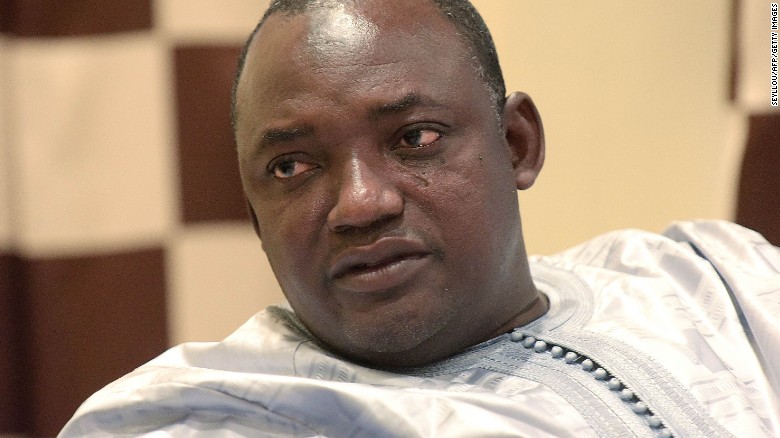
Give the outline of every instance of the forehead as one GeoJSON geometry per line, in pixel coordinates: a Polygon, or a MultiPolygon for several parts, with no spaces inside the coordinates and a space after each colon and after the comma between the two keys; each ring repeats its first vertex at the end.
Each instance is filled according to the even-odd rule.
{"type": "MultiPolygon", "coordinates": [[[[307,85],[314,87],[312,73],[342,70],[352,80],[361,73],[366,81],[405,82],[437,76],[452,76],[455,72],[477,78],[473,58],[456,31],[455,26],[445,18],[432,2],[402,0],[393,2],[369,0],[355,3],[331,2],[324,6],[316,6],[304,12],[290,15],[280,12],[270,16],[259,31],[249,49],[237,93],[237,107],[239,120],[249,105],[255,111],[257,106],[246,102],[259,99],[266,102],[286,88],[300,86],[295,79],[300,76],[306,76],[307,85]]],[[[334,85],[337,75],[330,75],[329,83],[317,84],[320,88],[334,85]]],[[[447,84],[453,91],[460,85],[455,81],[447,84]]]]}
{"type": "Polygon", "coordinates": [[[436,34],[448,40],[455,41],[458,37],[453,24],[446,19],[432,0],[321,0],[309,5],[304,9],[299,9],[289,12],[281,10],[269,16],[252,45],[259,45],[268,40],[270,35],[286,34],[292,42],[306,43],[311,51],[337,51],[343,54],[358,53],[362,49],[372,48],[372,43],[386,39],[397,33],[409,35],[426,34],[430,36],[436,34]],[[305,23],[304,29],[290,23],[305,23]]]}

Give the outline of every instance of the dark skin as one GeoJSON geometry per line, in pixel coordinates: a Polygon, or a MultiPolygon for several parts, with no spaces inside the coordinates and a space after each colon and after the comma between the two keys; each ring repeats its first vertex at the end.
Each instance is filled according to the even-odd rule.
{"type": "Polygon", "coordinates": [[[236,133],[242,180],[265,252],[290,304],[307,328],[329,349],[353,361],[377,367],[407,367],[428,364],[523,325],[546,313],[547,304],[531,280],[521,229],[516,190],[530,188],[543,164],[544,148],[540,118],[530,98],[520,92],[510,95],[502,111],[497,111],[490,93],[478,76],[469,51],[434,5],[416,0],[392,2],[368,1],[354,5],[317,8],[295,16],[271,15],[251,45],[238,88],[236,133]]]}

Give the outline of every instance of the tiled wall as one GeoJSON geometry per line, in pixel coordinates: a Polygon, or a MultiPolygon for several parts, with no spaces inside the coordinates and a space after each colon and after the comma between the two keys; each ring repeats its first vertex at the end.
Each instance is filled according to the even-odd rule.
{"type": "MultiPolygon", "coordinates": [[[[0,201],[0,433],[21,433],[37,436],[53,436],[88,395],[187,336],[198,338],[198,325],[208,325],[226,306],[205,306],[183,291],[195,284],[210,284],[216,302],[233,301],[233,309],[244,319],[267,304],[282,300],[246,217],[229,120],[229,90],[241,44],[267,4],[261,1],[231,1],[229,7],[213,1],[5,0],[0,5],[0,201]],[[243,279],[229,273],[242,260],[247,260],[243,279]]],[[[236,327],[223,327],[224,334],[236,327]]]]}
{"type": "MultiPolygon", "coordinates": [[[[267,5],[267,0],[1,0],[0,13],[0,433],[53,436],[87,395],[173,344],[189,340],[217,340],[258,310],[283,298],[245,214],[229,124],[228,97],[239,46],[267,5]]],[[[549,162],[534,195],[523,195],[524,223],[536,246],[565,236],[593,235],[599,228],[586,226],[589,217],[602,226],[656,226],[656,222],[695,216],[725,216],[702,199],[720,195],[730,205],[731,195],[720,190],[738,179],[734,172],[700,168],[727,147],[726,134],[741,146],[749,138],[737,217],[780,244],[780,219],[778,115],[763,98],[767,89],[766,55],[743,56],[737,66],[735,101],[727,102],[729,34],[741,53],[765,53],[766,35],[753,29],[768,17],[769,2],[635,0],[628,9],[622,1],[602,2],[600,9],[573,2],[521,2],[517,0],[475,0],[495,33],[510,88],[529,90],[540,106],[547,130],[549,162]],[[649,135],[672,158],[666,168],[649,169],[649,135]],[[725,111],[745,111],[745,122],[734,130],[711,122],[731,120],[725,111]],[[732,4],[742,4],[740,30],[730,33],[728,15],[732,4]],[[612,16],[627,30],[621,39],[608,26],[592,27],[612,16]],[[662,71],[672,77],[668,84],[659,84],[637,74],[662,71]],[[654,12],[671,20],[666,26],[645,22],[654,12]],[[696,42],[666,45],[664,41],[696,34],[696,42]],[[701,114],[679,109],[701,98],[701,114]],[[651,217],[649,224],[620,220],[627,217],[651,217]],[[666,113],[642,110],[650,104],[669,109],[666,113]],[[690,183],[681,191],[668,181],[690,183]],[[652,57],[635,49],[653,50],[652,57]]]]}

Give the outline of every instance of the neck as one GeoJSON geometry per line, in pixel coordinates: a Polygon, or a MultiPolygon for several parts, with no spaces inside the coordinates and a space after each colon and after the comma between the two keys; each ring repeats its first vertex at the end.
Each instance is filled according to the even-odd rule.
{"type": "Polygon", "coordinates": [[[535,290],[535,295],[529,303],[513,317],[502,324],[484,340],[493,338],[509,332],[518,327],[526,325],[532,322],[545,314],[549,309],[549,302],[546,296],[537,290],[535,290]]]}

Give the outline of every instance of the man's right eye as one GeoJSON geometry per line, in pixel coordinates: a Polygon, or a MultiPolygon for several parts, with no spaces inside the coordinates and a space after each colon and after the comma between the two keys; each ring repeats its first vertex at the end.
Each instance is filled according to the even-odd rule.
{"type": "Polygon", "coordinates": [[[272,164],[269,169],[277,179],[289,179],[316,168],[315,164],[294,160],[285,160],[272,164]]]}

